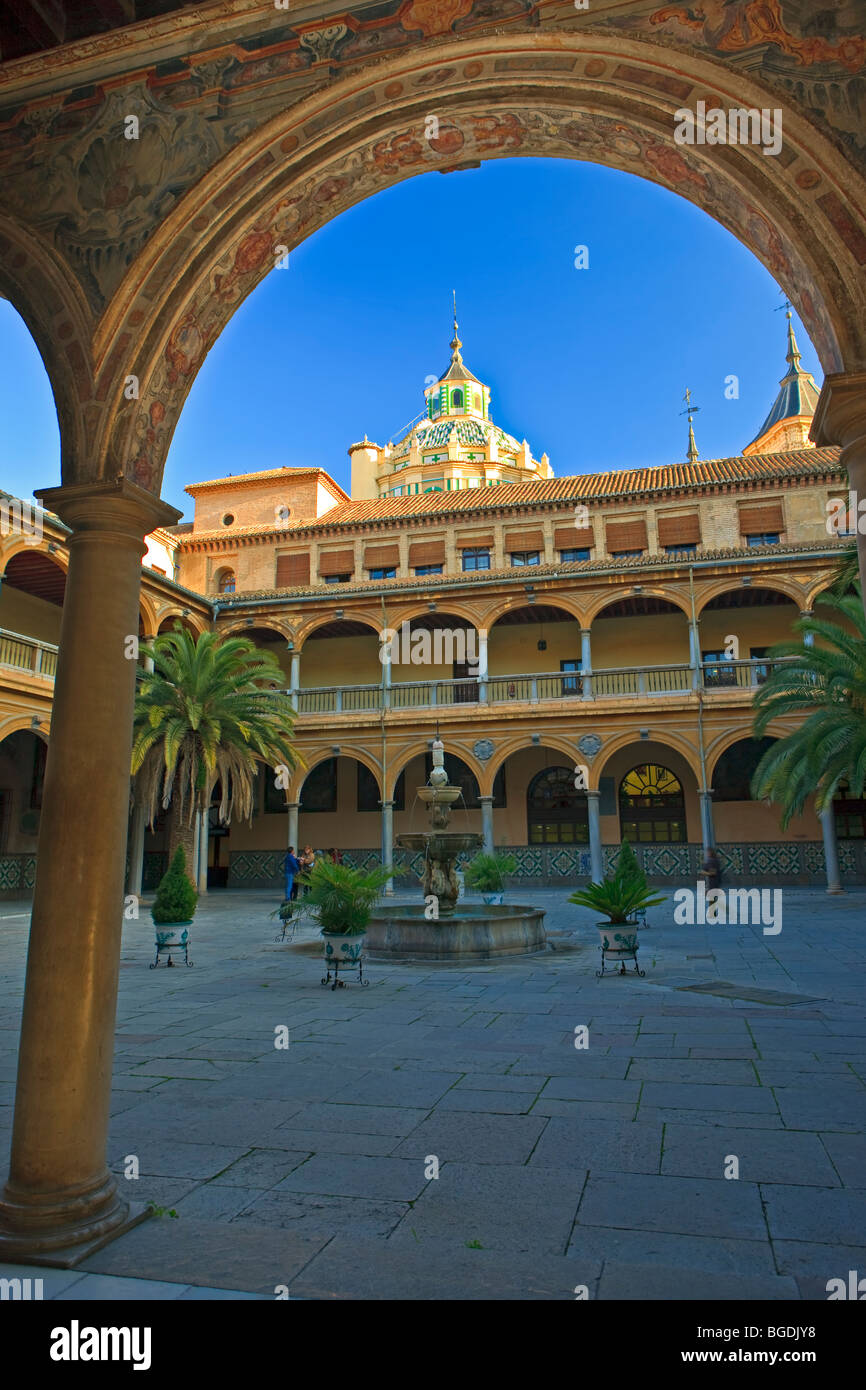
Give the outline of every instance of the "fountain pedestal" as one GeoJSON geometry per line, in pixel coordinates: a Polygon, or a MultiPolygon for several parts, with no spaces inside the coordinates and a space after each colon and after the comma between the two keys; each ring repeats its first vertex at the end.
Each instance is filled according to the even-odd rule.
{"type": "Polygon", "coordinates": [[[365,941],[368,955],[372,960],[464,964],[481,962],[503,955],[532,954],[546,950],[543,910],[513,905],[463,904],[459,913],[455,910],[460,890],[455,867],[459,853],[477,851],[483,843],[481,834],[448,830],[451,809],[461,794],[460,788],[448,784],[442,744],[437,738],[433,745],[433,767],[429,786],[417,789],[419,798],[427,805],[431,831],[401,834],[396,839],[400,847],[424,854],[423,883],[424,904],[416,906],[382,905],[373,912],[365,941]]]}

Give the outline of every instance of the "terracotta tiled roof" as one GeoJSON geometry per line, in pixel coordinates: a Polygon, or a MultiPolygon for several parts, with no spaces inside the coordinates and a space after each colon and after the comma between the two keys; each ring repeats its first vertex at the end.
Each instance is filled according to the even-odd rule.
{"type": "Polygon", "coordinates": [[[567,502],[609,501],[674,491],[699,491],[716,486],[734,486],[816,478],[838,470],[839,449],[835,446],[638,469],[614,470],[603,473],[530,480],[525,482],[340,503],[313,521],[276,529],[272,524],[195,532],[181,540],[181,544],[271,536],[301,543],[320,530],[357,526],[371,522],[436,519],[456,514],[482,514],[495,509],[522,508],[567,502]]]}
{"type": "MultiPolygon", "coordinates": [[[[221,596],[217,599],[220,611],[259,600],[307,596],[336,603],[350,595],[380,593],[387,597],[404,591],[425,588],[438,591],[470,584],[510,581],[523,587],[549,578],[653,570],[688,569],[689,559],[664,554],[565,562],[516,569],[512,567],[489,571],[406,578],[383,581],[354,581],[334,586],[313,585],[262,589],[221,596]]],[[[699,564],[745,560],[752,562],[782,556],[817,556],[830,555],[846,546],[842,540],[828,537],[827,543],[797,542],[752,547],[702,550],[697,558],[699,564]]]]}
{"type": "Polygon", "coordinates": [[[184,490],[193,497],[203,491],[230,488],[238,484],[256,483],[280,478],[287,481],[306,477],[319,476],[338,494],[349,501],[348,495],[325,470],[319,467],[295,467],[285,466],[280,468],[248,473],[230,475],[226,477],[187,485],[184,490]]]}

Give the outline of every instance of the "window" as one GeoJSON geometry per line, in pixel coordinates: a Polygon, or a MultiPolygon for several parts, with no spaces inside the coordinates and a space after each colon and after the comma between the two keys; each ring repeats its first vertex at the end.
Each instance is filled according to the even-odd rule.
{"type": "Polygon", "coordinates": [[[843,783],[837,791],[833,801],[833,806],[837,837],[841,839],[866,839],[866,799],[851,797],[849,787],[843,783]]]}
{"type": "Polygon", "coordinates": [[[732,664],[732,658],[728,657],[723,651],[702,651],[701,656],[704,667],[703,683],[706,688],[718,688],[736,686],[738,682],[738,667],[732,664]]]}
{"type": "Polygon", "coordinates": [[[622,779],[619,794],[622,838],[628,839],[631,844],[648,843],[686,843],[685,807],[683,789],[677,778],[666,768],[653,764],[638,765],[622,779]]]}
{"type": "Polygon", "coordinates": [[[223,594],[230,594],[236,592],[236,581],[234,572],[230,570],[224,570],[218,575],[217,588],[218,593],[223,594]]]}
{"type": "Polygon", "coordinates": [[[780,533],[776,532],[766,532],[753,534],[747,537],[747,546],[752,547],[767,545],[774,545],[780,543],[780,533]]]}
{"type": "Polygon", "coordinates": [[[462,390],[458,388],[452,392],[452,406],[455,408],[463,408],[463,394],[462,390]]]}
{"type": "Polygon", "coordinates": [[[697,552],[697,543],[680,543],[676,544],[663,546],[663,552],[668,555],[695,555],[697,552]]]}
{"type": "Polygon", "coordinates": [[[585,561],[591,559],[591,550],[588,548],[580,548],[576,549],[568,549],[559,551],[560,562],[570,562],[585,561]]]}
{"type": "Polygon", "coordinates": [[[642,549],[630,549],[626,550],[611,551],[611,558],[627,558],[640,556],[644,553],[642,549]]]}
{"type": "Polygon", "coordinates": [[[589,844],[588,814],[588,802],[585,793],[574,788],[575,776],[573,767],[556,766],[539,772],[530,782],[527,792],[527,810],[528,840],[530,845],[557,844],[589,844]]]}
{"type": "MultiPolygon", "coordinates": [[[[582,681],[578,674],[562,681],[562,696],[579,696],[582,692],[582,681]]],[[[576,658],[560,660],[560,672],[565,673],[578,673],[581,669],[581,660],[576,658]]]]}
{"type": "MultiPolygon", "coordinates": [[[[768,679],[771,669],[770,664],[753,666],[753,680],[755,684],[762,684],[768,679]]],[[[759,661],[768,655],[769,648],[765,646],[750,648],[750,658],[754,661],[759,661]]]]}
{"type": "Polygon", "coordinates": [[[474,548],[462,550],[462,569],[464,571],[490,570],[490,552],[488,548],[474,548]]]}
{"type": "Polygon", "coordinates": [[[441,574],[445,571],[443,564],[431,564],[415,567],[413,572],[415,576],[421,576],[441,574]]]}
{"type": "Polygon", "coordinates": [[[368,570],[368,577],[371,579],[391,579],[396,578],[396,567],[381,568],[368,570]]]}
{"type": "Polygon", "coordinates": [[[337,575],[328,575],[324,576],[324,582],[328,584],[349,583],[351,576],[348,574],[341,574],[337,575]]]}
{"type": "Polygon", "coordinates": [[[760,739],[747,738],[739,740],[728,747],[718,760],[712,778],[712,787],[714,794],[714,802],[752,801],[751,779],[762,757],[775,741],[772,737],[767,736],[760,739]]]}
{"type": "Polygon", "coordinates": [[[540,551],[524,551],[510,553],[510,562],[512,567],[529,566],[535,566],[540,564],[540,551]]]}
{"type": "Polygon", "coordinates": [[[235,519],[234,515],[231,513],[225,513],[222,518],[222,524],[226,526],[230,526],[234,523],[235,519]]]}

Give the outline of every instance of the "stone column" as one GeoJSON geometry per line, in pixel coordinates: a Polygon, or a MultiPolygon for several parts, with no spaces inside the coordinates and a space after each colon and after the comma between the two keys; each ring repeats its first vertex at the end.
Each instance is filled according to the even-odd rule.
{"type": "MultiPolygon", "coordinates": [[[[383,800],[381,804],[382,810],[382,863],[390,872],[393,868],[393,812],[394,804],[393,800],[383,800]]],[[[386,895],[394,895],[393,880],[390,874],[384,889],[386,895]]]]}
{"type": "Polygon", "coordinates": [[[70,1266],[147,1215],[144,1206],[131,1207],[107,1170],[106,1155],[120,947],[136,663],[124,655],[125,641],[137,631],[143,536],[158,526],[176,523],[181,513],[123,478],[113,482],[74,484],[41,492],[42,501],[70,527],[69,560],[43,799],[26,977],[9,1175],[0,1203],[0,1260],[70,1266]]]}
{"type": "Polygon", "coordinates": [[[701,684],[701,678],[702,672],[701,663],[700,633],[698,620],[689,620],[689,633],[690,663],[693,672],[692,683],[694,689],[698,689],[701,684]]]}
{"type": "Polygon", "coordinates": [[[300,688],[299,681],[300,652],[292,650],[291,655],[290,682],[289,693],[292,697],[296,696],[300,688]]]}
{"type": "Polygon", "coordinates": [[[847,470],[850,492],[856,494],[856,502],[853,508],[857,523],[857,543],[862,597],[866,603],[866,528],[859,525],[862,516],[856,503],[866,500],[866,370],[847,374],[841,373],[831,374],[825,377],[810,433],[812,439],[819,445],[841,445],[839,468],[847,470]]]}
{"type": "Polygon", "coordinates": [[[600,824],[600,792],[596,790],[592,791],[587,790],[591,866],[591,881],[597,883],[602,882],[605,876],[600,824]]]}
{"type": "MultiPolygon", "coordinates": [[[[808,632],[803,634],[804,646],[811,647],[814,645],[814,633],[808,632]]],[[[801,617],[806,618],[811,618],[813,614],[812,610],[801,610],[801,617]]]]}
{"type": "Polygon", "coordinates": [[[828,894],[841,894],[845,891],[841,885],[834,810],[832,804],[820,813],[822,828],[828,894]]]}
{"type": "Polygon", "coordinates": [[[488,694],[487,686],[488,670],[488,633],[486,629],[478,629],[477,633],[478,643],[478,690],[480,702],[486,703],[488,694]]]}
{"type": "Polygon", "coordinates": [[[209,840],[209,812],[205,810],[199,813],[198,864],[198,890],[200,894],[207,894],[207,884],[209,840]]]}
{"type": "Polygon", "coordinates": [[[582,683],[582,698],[587,699],[592,698],[591,681],[592,662],[591,653],[591,629],[581,629],[581,673],[585,678],[582,683]]]}
{"type": "Polygon", "coordinates": [[[136,803],[133,810],[130,832],[129,863],[129,872],[127,884],[127,893],[141,898],[142,890],[144,847],[146,824],[146,817],[144,808],[136,803]]]}
{"type": "Polygon", "coordinates": [[[715,847],[715,842],[712,806],[712,790],[700,790],[699,794],[702,838],[703,851],[705,855],[707,850],[715,847]]]}
{"type": "Polygon", "coordinates": [[[298,848],[299,824],[298,818],[299,816],[300,802],[296,801],[288,804],[288,834],[287,845],[293,845],[296,851],[298,848]]]}
{"type": "Polygon", "coordinates": [[[391,698],[392,665],[391,656],[392,651],[391,643],[387,642],[380,647],[380,656],[382,667],[382,708],[390,708],[391,698]]]}
{"type": "Polygon", "coordinates": [[[482,831],[483,841],[482,848],[484,853],[491,854],[495,853],[494,838],[493,813],[493,795],[479,797],[482,815],[482,831]]]}

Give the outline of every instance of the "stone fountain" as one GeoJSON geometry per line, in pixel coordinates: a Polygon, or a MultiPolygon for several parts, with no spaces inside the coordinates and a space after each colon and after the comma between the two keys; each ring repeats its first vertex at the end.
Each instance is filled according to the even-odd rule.
{"type": "Polygon", "coordinates": [[[477,962],[500,956],[535,953],[546,950],[543,910],[511,905],[462,904],[459,914],[456,909],[460,889],[455,867],[460,852],[479,850],[483,838],[475,832],[448,830],[452,808],[461,795],[461,788],[449,784],[444,762],[444,746],[438,736],[432,746],[433,765],[428,785],[417,789],[418,798],[427,806],[430,831],[399,834],[396,842],[403,848],[424,853],[423,903],[415,907],[403,905],[380,905],[374,912],[367,933],[366,951],[372,959],[398,961],[433,961],[458,964],[477,962]]]}

